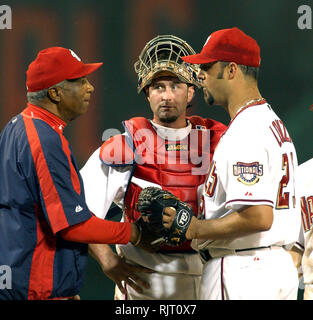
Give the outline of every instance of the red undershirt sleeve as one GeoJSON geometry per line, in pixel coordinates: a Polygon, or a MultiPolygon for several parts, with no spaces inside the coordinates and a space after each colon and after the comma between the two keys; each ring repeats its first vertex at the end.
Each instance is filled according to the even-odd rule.
{"type": "Polygon", "coordinates": [[[60,231],[61,236],[66,240],[69,241],[85,243],[92,243],[115,244],[126,244],[130,241],[131,233],[131,224],[127,222],[116,222],[102,219],[92,216],[91,218],[83,222],[69,227],[60,231]]]}

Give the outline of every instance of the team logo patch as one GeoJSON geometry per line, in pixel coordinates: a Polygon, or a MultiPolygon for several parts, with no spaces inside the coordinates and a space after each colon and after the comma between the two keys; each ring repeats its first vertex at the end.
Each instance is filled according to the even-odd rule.
{"type": "Polygon", "coordinates": [[[165,145],[166,151],[188,151],[189,149],[189,145],[187,144],[181,144],[177,143],[179,144],[167,144],[165,145]]]}
{"type": "Polygon", "coordinates": [[[237,162],[237,164],[233,165],[233,174],[234,176],[238,176],[237,180],[242,183],[246,185],[252,185],[256,184],[259,180],[259,177],[263,175],[263,165],[258,162],[249,163],[237,162]]]}

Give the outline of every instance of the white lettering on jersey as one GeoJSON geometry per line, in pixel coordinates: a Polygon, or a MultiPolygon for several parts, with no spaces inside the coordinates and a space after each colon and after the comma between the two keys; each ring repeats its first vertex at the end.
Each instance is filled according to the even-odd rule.
{"type": "Polygon", "coordinates": [[[302,217],[302,223],[304,231],[304,232],[308,232],[311,228],[313,223],[312,221],[313,217],[313,196],[306,197],[304,196],[300,198],[301,211],[302,217]]]}
{"type": "Polygon", "coordinates": [[[284,142],[289,142],[291,143],[292,141],[286,129],[286,128],[281,120],[277,120],[273,121],[271,126],[269,127],[273,134],[280,147],[281,147],[284,142]]]}

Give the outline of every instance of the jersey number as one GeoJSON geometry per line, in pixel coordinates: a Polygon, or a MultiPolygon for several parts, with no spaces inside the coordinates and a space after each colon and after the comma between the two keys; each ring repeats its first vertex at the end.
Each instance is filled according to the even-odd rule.
{"type": "MultiPolygon", "coordinates": [[[[288,155],[286,153],[282,155],[282,168],[285,172],[280,181],[278,191],[276,205],[276,209],[289,209],[289,204],[290,196],[289,192],[284,192],[284,190],[287,186],[289,182],[290,178],[290,167],[288,155]]],[[[290,155],[292,166],[294,166],[293,161],[293,154],[291,151],[290,155]]],[[[295,196],[293,196],[293,207],[295,207],[295,196]]]]}
{"type": "Polygon", "coordinates": [[[215,191],[216,186],[217,182],[217,178],[215,162],[213,162],[211,167],[210,170],[209,174],[208,174],[205,186],[205,192],[207,196],[212,197],[215,191]]]}

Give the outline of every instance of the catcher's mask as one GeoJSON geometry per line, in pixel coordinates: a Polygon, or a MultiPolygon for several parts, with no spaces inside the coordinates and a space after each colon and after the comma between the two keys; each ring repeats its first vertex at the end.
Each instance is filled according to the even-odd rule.
{"type": "Polygon", "coordinates": [[[200,70],[198,65],[185,63],[180,57],[195,54],[195,52],[189,44],[176,36],[170,35],[159,35],[147,43],[140,55],[138,60],[134,65],[135,70],[138,75],[138,85],[137,90],[139,94],[145,86],[149,85],[157,73],[161,72],[165,74],[173,74],[179,78],[183,82],[191,84],[200,87],[200,84],[197,78],[197,76],[200,70]]]}

